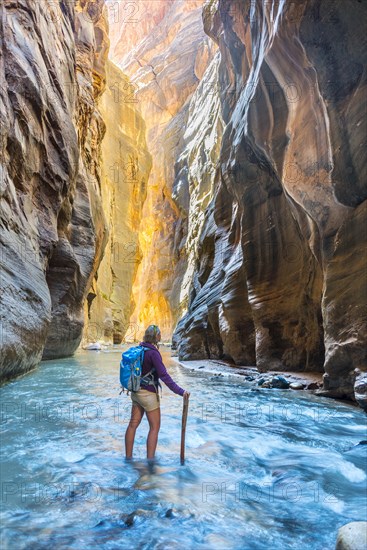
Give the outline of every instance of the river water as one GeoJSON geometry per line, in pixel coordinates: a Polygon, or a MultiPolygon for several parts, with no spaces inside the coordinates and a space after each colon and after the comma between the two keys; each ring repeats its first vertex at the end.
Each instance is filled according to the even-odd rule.
{"type": "Polygon", "coordinates": [[[282,549],[334,549],[338,527],[350,521],[365,520],[366,494],[366,444],[357,444],[366,439],[365,414],[353,406],[300,392],[282,390],[256,389],[239,377],[218,377],[202,371],[191,371],[172,361],[168,350],[161,347],[164,360],[177,384],[191,391],[187,429],[185,466],[179,462],[182,399],[163,387],[161,428],[154,472],[145,465],[146,417],[138,428],[133,463],[125,463],[123,456],[123,438],[130,412],[130,397],[119,395],[118,373],[121,349],[97,352],[78,351],[73,358],[43,362],[37,369],[2,386],[2,494],[1,499],[2,549],[150,549],[227,549],[231,550],[282,549]]]}

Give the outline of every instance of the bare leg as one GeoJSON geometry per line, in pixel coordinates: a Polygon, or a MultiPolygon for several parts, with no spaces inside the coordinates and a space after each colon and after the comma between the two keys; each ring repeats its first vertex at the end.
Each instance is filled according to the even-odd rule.
{"type": "Polygon", "coordinates": [[[154,458],[156,448],[158,439],[158,435],[160,427],[160,422],[161,418],[160,407],[154,410],[146,413],[148,420],[150,428],[148,435],[147,442],[147,458],[150,459],[154,458]]]}
{"type": "Polygon", "coordinates": [[[135,402],[132,406],[131,414],[131,418],[128,426],[125,433],[125,448],[126,458],[131,458],[132,456],[134,442],[136,430],[139,425],[144,414],[144,408],[137,404],[135,402]]]}

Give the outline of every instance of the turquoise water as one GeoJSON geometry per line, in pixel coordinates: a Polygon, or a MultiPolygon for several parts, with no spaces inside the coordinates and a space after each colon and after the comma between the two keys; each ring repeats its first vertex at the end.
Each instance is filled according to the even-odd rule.
{"type": "Polygon", "coordinates": [[[94,352],[78,351],[73,358],[44,362],[35,370],[2,386],[2,494],[1,499],[2,549],[160,549],[229,549],[233,550],[280,549],[334,549],[338,527],[350,521],[365,520],[366,494],[366,445],[357,445],[367,438],[364,412],[352,406],[299,392],[280,390],[256,390],[247,383],[234,377],[217,377],[201,371],[190,371],[176,364],[161,347],[165,363],[176,382],[191,392],[187,431],[185,466],[179,465],[182,399],[163,387],[162,420],[155,471],[149,471],[145,463],[146,417],[138,429],[132,464],[123,461],[123,438],[130,412],[130,398],[119,394],[118,372],[121,350],[94,352]]]}

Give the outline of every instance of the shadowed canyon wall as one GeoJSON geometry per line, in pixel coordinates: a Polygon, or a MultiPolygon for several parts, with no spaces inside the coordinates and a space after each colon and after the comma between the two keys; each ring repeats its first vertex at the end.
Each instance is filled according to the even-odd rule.
{"type": "Polygon", "coordinates": [[[100,148],[105,126],[98,110],[98,101],[105,88],[105,65],[109,45],[107,20],[103,1],[48,2],[19,1],[2,3],[1,122],[1,257],[2,265],[1,288],[1,377],[8,377],[28,370],[37,364],[40,359],[71,355],[79,345],[82,334],[84,300],[102,256],[107,237],[107,226],[101,203],[100,148]]]}
{"type": "Polygon", "coordinates": [[[220,53],[219,80],[222,115],[225,126],[217,171],[214,197],[206,211],[206,222],[200,236],[188,311],[178,324],[174,337],[181,358],[217,357],[230,356],[235,362],[250,364],[252,356],[261,370],[325,370],[324,387],[329,395],[355,397],[366,407],[366,285],[365,281],[366,187],[366,106],[365,37],[362,23],[366,16],[366,4],[355,2],[310,1],[301,3],[287,2],[225,2],[207,1],[204,11],[205,30],[218,44],[220,53]],[[238,330],[247,347],[241,350],[235,337],[238,330]]]}

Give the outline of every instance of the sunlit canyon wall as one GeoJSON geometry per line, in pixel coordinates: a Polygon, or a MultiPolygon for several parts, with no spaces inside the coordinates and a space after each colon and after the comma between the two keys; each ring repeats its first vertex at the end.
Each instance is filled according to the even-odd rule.
{"type": "Polygon", "coordinates": [[[1,378],[9,377],[33,368],[41,359],[71,355],[78,346],[82,335],[84,302],[107,241],[107,226],[101,202],[101,181],[100,166],[101,142],[106,128],[97,106],[105,85],[105,66],[109,45],[107,20],[103,1],[49,2],[20,0],[1,4],[2,51],[0,99],[1,103],[1,263],[1,378]]]}
{"type": "Polygon", "coordinates": [[[133,285],[141,256],[138,237],[142,211],[147,195],[147,184],[152,162],[145,143],[145,125],[141,116],[136,109],[136,100],[131,94],[132,88],[129,80],[112,62],[108,60],[107,69],[106,89],[99,104],[101,114],[106,125],[106,131],[102,146],[101,183],[102,206],[109,230],[109,237],[101,264],[95,276],[85,304],[85,327],[83,335],[83,343],[98,341],[120,344],[124,339],[135,339],[136,331],[130,323],[130,317],[135,307],[131,299],[133,285]]]}
{"type": "MultiPolygon", "coordinates": [[[[180,300],[182,275],[180,245],[174,238],[175,232],[178,239],[187,214],[185,206],[177,203],[174,185],[178,165],[177,161],[186,149],[188,137],[185,133],[190,115],[190,102],[217,48],[214,42],[205,34],[202,19],[203,0],[158,0],[138,1],[128,5],[124,2],[116,3],[111,0],[108,4],[110,20],[111,58],[131,80],[131,96],[146,125],[146,141],[148,150],[152,158],[152,167],[147,185],[147,196],[143,206],[139,231],[139,240],[136,247],[136,263],[137,271],[132,290],[132,301],[133,309],[130,321],[131,330],[135,330],[138,338],[149,323],[157,323],[161,327],[163,339],[171,339],[173,329],[180,316],[181,307],[180,300]]],[[[189,190],[185,182],[184,201],[188,206],[189,190]]],[[[213,143],[213,157],[218,147],[213,143]]],[[[214,119],[219,116],[217,103],[217,111],[214,115],[214,119]]],[[[142,154],[137,150],[138,158],[142,154]]],[[[199,215],[203,216],[203,208],[199,215]]]]}

